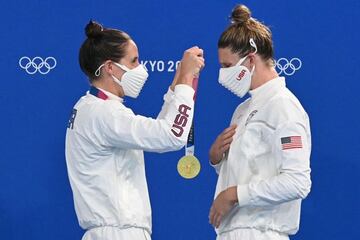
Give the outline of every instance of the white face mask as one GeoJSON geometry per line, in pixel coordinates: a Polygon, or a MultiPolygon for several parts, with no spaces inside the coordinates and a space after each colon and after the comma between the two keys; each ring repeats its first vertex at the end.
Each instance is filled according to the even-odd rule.
{"type": "MultiPolygon", "coordinates": [[[[143,65],[141,64],[136,67],[132,69],[130,69],[123,65],[115,62],[113,62],[115,65],[125,71],[120,80],[118,79],[113,75],[112,76],[113,80],[122,87],[125,95],[126,96],[134,98],[137,98],[146,81],[148,77],[148,75],[147,71],[143,65]]],[[[101,65],[97,70],[95,73],[96,77],[100,75],[100,70],[103,65],[101,65]]]]}
{"type": "MultiPolygon", "coordinates": [[[[255,69],[255,64],[253,67],[251,71],[251,73],[247,67],[241,65],[246,59],[249,56],[245,56],[234,66],[226,68],[220,68],[219,75],[219,83],[239,97],[243,97],[250,89],[252,76],[255,69]]],[[[256,44],[255,43],[253,39],[251,37],[250,41],[250,45],[255,48],[255,50],[254,54],[256,54],[257,50],[256,44]]]]}

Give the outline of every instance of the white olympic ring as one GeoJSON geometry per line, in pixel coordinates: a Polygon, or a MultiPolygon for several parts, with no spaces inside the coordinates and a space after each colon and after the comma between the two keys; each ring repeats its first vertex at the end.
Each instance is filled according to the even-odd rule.
{"type": "Polygon", "coordinates": [[[57,63],[56,59],[53,57],[47,57],[44,61],[42,57],[37,56],[32,59],[32,61],[28,56],[24,56],[19,59],[19,66],[23,69],[29,74],[34,74],[37,72],[44,75],[50,72],[50,70],[56,67],[57,63]],[[24,65],[25,61],[27,63],[24,65]]]}
{"type": "Polygon", "coordinates": [[[288,76],[290,76],[292,75],[298,70],[302,67],[302,61],[298,58],[292,58],[289,62],[289,60],[285,58],[281,58],[277,60],[276,59],[275,64],[276,68],[279,70],[278,73],[279,75],[283,73],[288,76]]]}

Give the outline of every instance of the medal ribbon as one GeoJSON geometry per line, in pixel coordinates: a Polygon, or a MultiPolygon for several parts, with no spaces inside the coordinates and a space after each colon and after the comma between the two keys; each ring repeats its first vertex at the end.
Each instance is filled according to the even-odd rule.
{"type": "MultiPolygon", "coordinates": [[[[185,147],[185,154],[186,156],[190,155],[194,155],[195,151],[195,140],[194,123],[194,116],[193,119],[190,131],[188,136],[187,143],[185,147]]],[[[194,96],[193,98],[195,102],[196,98],[196,97],[198,85],[198,77],[196,77],[193,79],[192,86],[195,91],[194,96]]]]}

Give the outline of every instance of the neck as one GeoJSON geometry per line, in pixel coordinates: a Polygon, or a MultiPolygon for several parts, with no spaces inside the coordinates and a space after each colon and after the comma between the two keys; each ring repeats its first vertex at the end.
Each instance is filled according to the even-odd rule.
{"type": "MultiPolygon", "coordinates": [[[[276,71],[274,67],[269,67],[262,69],[258,69],[258,74],[254,74],[252,81],[251,90],[253,90],[261,86],[267,82],[273,79],[278,77],[278,73],[276,71]],[[259,74],[260,72],[261,74],[261,75],[259,74]]],[[[256,70],[255,71],[256,73],[256,70]]]]}
{"type": "Polygon", "coordinates": [[[114,79],[106,79],[108,80],[103,79],[99,79],[99,80],[93,82],[92,85],[97,88],[100,88],[104,90],[122,98],[124,95],[122,88],[116,84],[113,80],[114,79]]]}

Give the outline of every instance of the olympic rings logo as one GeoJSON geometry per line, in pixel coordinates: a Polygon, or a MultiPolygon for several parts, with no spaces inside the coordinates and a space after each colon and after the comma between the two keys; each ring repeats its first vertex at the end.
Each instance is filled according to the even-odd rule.
{"type": "Polygon", "coordinates": [[[53,69],[56,67],[57,63],[56,59],[53,57],[47,57],[44,61],[42,57],[37,56],[32,59],[26,56],[24,56],[19,59],[19,66],[23,69],[29,74],[33,75],[37,72],[44,75],[49,73],[51,69],[53,69]]]}
{"type": "Polygon", "coordinates": [[[279,71],[277,71],[279,75],[283,73],[284,74],[288,76],[290,76],[292,75],[298,70],[302,67],[302,61],[298,58],[292,58],[289,62],[289,60],[285,58],[281,58],[275,61],[275,65],[278,70],[279,71]]]}

